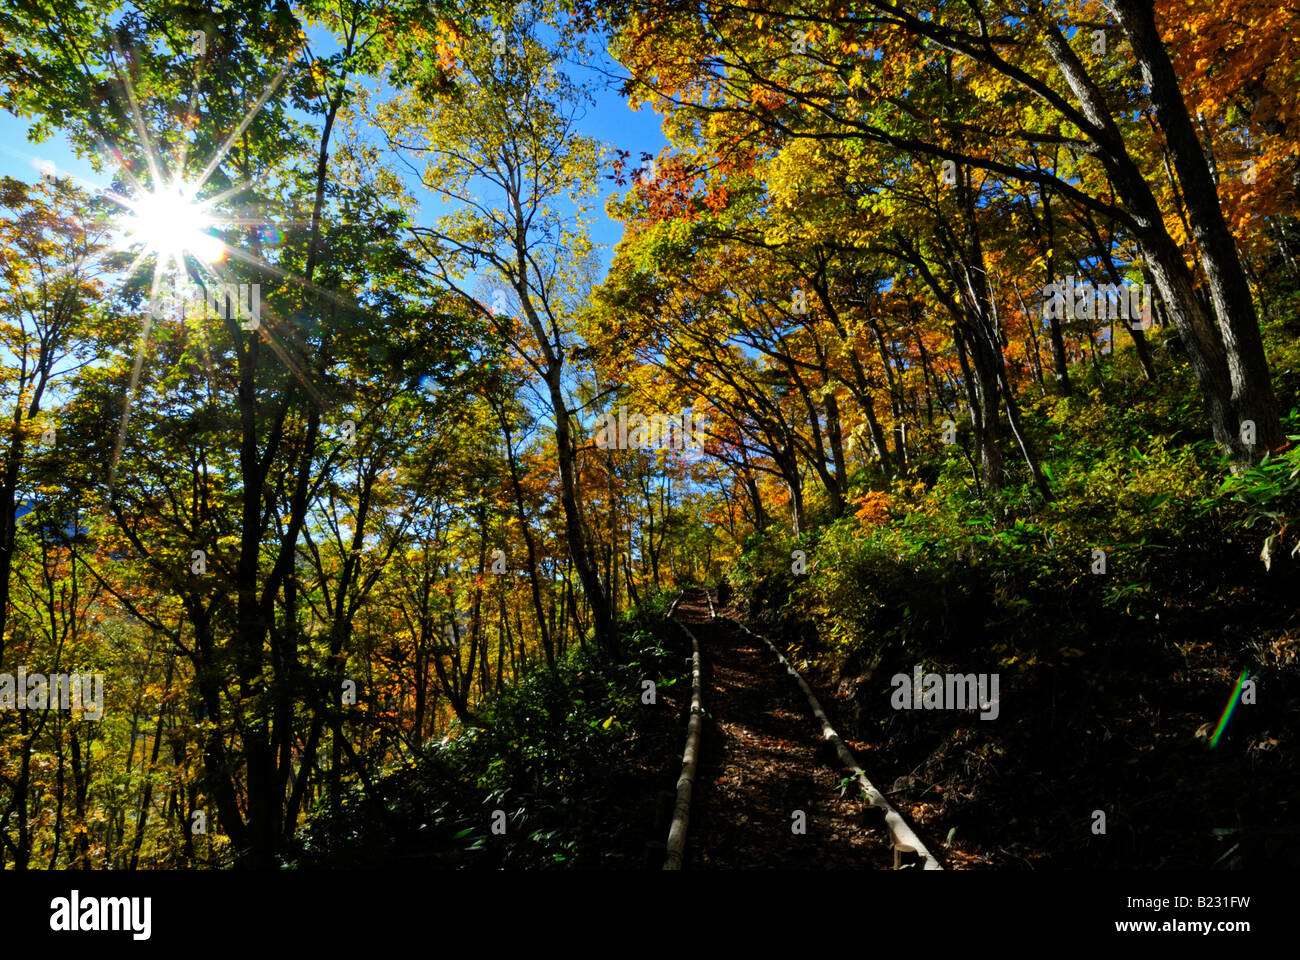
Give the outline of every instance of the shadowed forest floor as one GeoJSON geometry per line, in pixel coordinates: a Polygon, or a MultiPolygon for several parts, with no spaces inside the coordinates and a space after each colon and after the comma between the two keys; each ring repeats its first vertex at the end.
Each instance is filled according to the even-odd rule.
{"type": "Polygon", "coordinates": [[[840,795],[840,774],[827,762],[834,759],[802,693],[765,646],[726,620],[710,620],[708,607],[701,598],[682,602],[676,615],[697,637],[701,647],[705,714],[701,771],[693,801],[685,867],[704,869],[891,869],[892,855],[887,844],[862,826],[861,801],[840,795]],[[806,833],[795,834],[793,812],[803,811],[806,833]]]}
{"type": "MultiPolygon", "coordinates": [[[[1007,726],[995,727],[955,714],[898,714],[871,691],[868,677],[842,677],[815,670],[806,677],[828,714],[878,788],[885,792],[947,869],[1051,867],[1098,868],[1143,864],[1189,868],[1210,863],[1282,863],[1294,858],[1296,830],[1285,823],[1286,794],[1295,786],[1290,768],[1262,764],[1273,741],[1263,729],[1292,703],[1284,685],[1273,687],[1274,708],[1237,718],[1229,739],[1254,744],[1244,756],[1224,750],[1206,753],[1202,719],[1213,715],[1219,690],[1195,691],[1192,678],[1224,666],[1193,644],[1184,663],[1154,663],[1133,644],[1126,677],[1107,701],[1088,700],[1081,676],[1048,674],[1013,691],[1007,726]],[[1105,809],[1110,825],[1103,835],[1089,829],[1094,809],[1105,809]]],[[[889,869],[893,862],[887,841],[869,827],[854,789],[840,790],[844,774],[797,686],[762,643],[725,618],[740,611],[720,609],[714,621],[700,591],[689,591],[675,615],[700,639],[705,715],[701,768],[693,800],[685,863],[687,869],[889,869]],[[799,836],[790,829],[794,810],[806,813],[807,833],[799,836]]]]}

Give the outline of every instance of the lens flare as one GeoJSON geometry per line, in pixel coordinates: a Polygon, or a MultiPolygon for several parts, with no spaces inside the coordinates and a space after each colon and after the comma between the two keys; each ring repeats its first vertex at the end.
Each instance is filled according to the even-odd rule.
{"type": "Polygon", "coordinates": [[[1249,671],[1243,670],[1239,677],[1233,692],[1220,718],[1218,725],[1210,739],[1209,746],[1211,750],[1217,746],[1240,700],[1244,685],[1249,676],[1249,671]]]}

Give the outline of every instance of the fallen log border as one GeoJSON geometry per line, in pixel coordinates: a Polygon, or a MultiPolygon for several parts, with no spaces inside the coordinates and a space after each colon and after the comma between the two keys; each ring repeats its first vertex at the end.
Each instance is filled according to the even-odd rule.
{"type": "MultiPolygon", "coordinates": [[[[700,650],[697,638],[683,623],[673,620],[691,639],[693,650],[691,661],[692,667],[692,693],[685,749],[683,755],[682,771],[677,784],[677,792],[673,816],[667,842],[667,855],[663,866],[663,870],[681,870],[683,860],[693,787],[697,772],[702,728],[702,687],[700,650]]],[[[683,595],[684,591],[668,610],[670,619],[683,595]]]]}
{"type": "MultiPolygon", "coordinates": [[[[724,617],[752,636],[763,641],[776,656],[778,660],[795,679],[807,698],[814,714],[821,725],[824,738],[832,743],[841,762],[855,774],[870,806],[882,810],[886,827],[891,835],[895,869],[900,868],[901,855],[914,853],[921,860],[923,870],[944,870],[938,861],[888,800],[871,782],[849,749],[831,725],[820,703],[805,680],[770,639],[754,632],[734,618],[724,617]]],[[[711,616],[718,617],[706,590],[711,616]]]]}

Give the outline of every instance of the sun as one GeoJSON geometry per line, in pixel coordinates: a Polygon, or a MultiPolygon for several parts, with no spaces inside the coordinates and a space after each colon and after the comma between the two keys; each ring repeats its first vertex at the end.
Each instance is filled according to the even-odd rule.
{"type": "Polygon", "coordinates": [[[222,240],[207,231],[217,224],[207,209],[211,203],[195,200],[194,189],[180,182],[142,193],[138,198],[126,200],[119,223],[124,235],[123,245],[127,247],[143,247],[145,252],[159,256],[160,264],[172,259],[180,266],[187,252],[206,264],[215,263],[224,257],[226,247],[222,240]]]}

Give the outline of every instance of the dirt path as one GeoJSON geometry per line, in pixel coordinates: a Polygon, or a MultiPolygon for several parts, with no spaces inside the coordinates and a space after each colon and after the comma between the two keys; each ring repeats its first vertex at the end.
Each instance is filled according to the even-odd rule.
{"type": "Polygon", "coordinates": [[[840,797],[841,774],[801,691],[764,645],[726,620],[712,621],[702,591],[690,591],[675,614],[699,639],[703,663],[705,725],[701,769],[695,792],[686,848],[686,869],[891,869],[892,855],[887,844],[863,829],[860,800],[840,797]],[[803,811],[806,831],[800,835],[793,832],[794,811],[803,811]]]}

